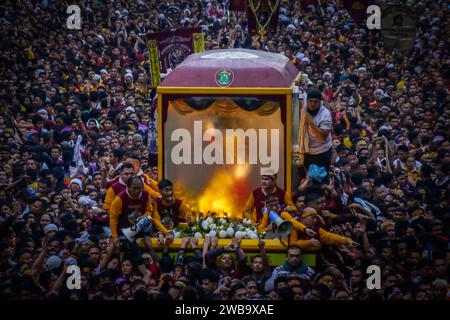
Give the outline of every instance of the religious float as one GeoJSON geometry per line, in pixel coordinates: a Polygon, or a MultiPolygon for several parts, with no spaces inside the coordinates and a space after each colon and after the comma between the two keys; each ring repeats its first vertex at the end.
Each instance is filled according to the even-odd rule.
{"type": "MultiPolygon", "coordinates": [[[[252,190],[260,185],[260,176],[265,169],[277,172],[277,185],[290,193],[295,169],[292,165],[292,147],[296,142],[298,131],[299,108],[294,83],[301,77],[296,67],[283,55],[260,51],[241,49],[226,49],[192,54],[166,76],[157,89],[158,162],[159,178],[166,178],[174,182],[175,196],[190,204],[193,219],[222,218],[228,223],[242,220],[245,203],[252,190]]],[[[217,229],[217,222],[214,229],[200,227],[196,236],[200,239],[200,246],[205,235],[215,235],[219,237],[219,246],[228,244],[234,236],[242,237],[241,246],[249,254],[258,252],[259,235],[251,224],[243,220],[243,226],[236,225],[232,232],[228,228],[217,229]]],[[[284,261],[288,239],[265,239],[267,252],[269,252],[272,265],[284,261]]],[[[176,238],[170,249],[178,250],[182,238],[176,238]]],[[[306,258],[310,264],[314,264],[314,254],[306,258]]],[[[185,227],[178,230],[178,237],[185,227]]],[[[155,238],[153,245],[158,246],[155,238]]]]}

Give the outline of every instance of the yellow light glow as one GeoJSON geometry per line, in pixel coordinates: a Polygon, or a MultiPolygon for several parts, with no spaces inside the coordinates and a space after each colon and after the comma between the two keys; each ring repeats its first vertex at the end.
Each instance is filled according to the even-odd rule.
{"type": "Polygon", "coordinates": [[[237,215],[236,209],[233,204],[233,196],[232,192],[234,183],[233,175],[231,175],[226,171],[222,170],[216,172],[203,192],[198,199],[198,206],[199,210],[205,214],[209,211],[216,212],[218,216],[222,216],[226,213],[230,216],[237,215]]]}
{"type": "Polygon", "coordinates": [[[248,164],[244,164],[242,165],[236,165],[234,169],[234,177],[237,179],[243,178],[247,177],[247,176],[249,172],[249,166],[248,164]]]}

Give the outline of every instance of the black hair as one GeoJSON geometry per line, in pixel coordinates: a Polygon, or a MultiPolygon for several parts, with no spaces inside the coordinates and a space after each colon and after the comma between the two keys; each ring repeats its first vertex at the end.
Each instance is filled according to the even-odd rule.
{"type": "Polygon", "coordinates": [[[181,295],[183,299],[183,300],[194,301],[199,299],[198,294],[194,287],[190,286],[186,286],[186,287],[182,289],[181,295]]]}
{"type": "Polygon", "coordinates": [[[245,286],[241,283],[237,283],[233,285],[232,285],[230,289],[230,294],[229,294],[232,298],[233,296],[238,290],[242,289],[246,289],[245,286]]]}
{"type": "Polygon", "coordinates": [[[306,195],[306,193],[302,190],[297,190],[294,194],[292,198],[292,199],[294,203],[294,205],[297,201],[299,197],[307,196],[306,195]]]}
{"type": "Polygon", "coordinates": [[[364,176],[357,172],[356,172],[351,175],[351,180],[356,186],[360,186],[362,184],[364,176]]]}
{"type": "Polygon", "coordinates": [[[161,180],[158,184],[158,188],[160,191],[167,187],[172,186],[173,186],[173,184],[170,180],[166,179],[161,180]]]}
{"type": "Polygon", "coordinates": [[[405,145],[400,145],[397,147],[397,151],[402,151],[408,153],[409,150],[407,146],[405,145]]]}
{"type": "Polygon", "coordinates": [[[294,295],[291,287],[283,287],[276,290],[282,301],[283,300],[293,300],[293,297],[294,295]]]}
{"type": "Polygon", "coordinates": [[[277,287],[279,283],[285,283],[287,284],[289,280],[287,276],[280,276],[276,278],[274,282],[274,286],[275,288],[277,287]]]}
{"type": "Polygon", "coordinates": [[[127,183],[127,187],[131,187],[131,186],[133,182],[133,181],[138,180],[143,184],[142,178],[140,176],[134,175],[130,177],[127,183]]]}
{"type": "Polygon", "coordinates": [[[330,299],[332,295],[331,291],[327,285],[320,283],[313,285],[313,290],[317,290],[319,292],[320,296],[320,300],[328,300],[330,299]]]}
{"type": "Polygon", "coordinates": [[[98,175],[103,176],[102,172],[96,171],[98,172],[93,173],[92,176],[93,178],[98,175]]]}
{"type": "Polygon", "coordinates": [[[219,275],[214,271],[210,269],[202,269],[200,275],[200,280],[209,280],[210,282],[217,283],[219,282],[219,275]]]}
{"type": "Polygon", "coordinates": [[[119,158],[120,160],[123,157],[126,152],[125,150],[118,148],[120,149],[115,149],[112,151],[112,155],[115,157],[119,158]]]}
{"type": "Polygon", "coordinates": [[[311,193],[306,193],[305,198],[305,204],[308,206],[309,203],[316,201],[322,197],[324,197],[324,196],[323,192],[313,192],[311,193]]]}
{"type": "Polygon", "coordinates": [[[133,295],[133,300],[140,301],[145,301],[149,300],[149,296],[147,292],[143,289],[138,289],[133,295]]]}
{"type": "Polygon", "coordinates": [[[295,245],[291,245],[291,247],[290,245],[287,251],[288,252],[290,250],[300,250],[300,253],[302,251],[300,247],[295,245]]]}

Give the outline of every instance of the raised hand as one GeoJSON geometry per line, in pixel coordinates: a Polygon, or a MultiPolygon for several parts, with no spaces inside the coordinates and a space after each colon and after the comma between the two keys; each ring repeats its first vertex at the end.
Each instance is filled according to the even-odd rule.
{"type": "Polygon", "coordinates": [[[188,237],[184,237],[182,238],[181,247],[183,249],[185,249],[190,240],[190,238],[188,237]]]}
{"type": "Polygon", "coordinates": [[[190,237],[189,240],[189,242],[192,248],[193,249],[197,248],[198,240],[196,237],[190,237]]]}
{"type": "Polygon", "coordinates": [[[217,247],[218,242],[218,238],[216,237],[212,237],[211,240],[211,248],[213,249],[217,247]]]}
{"type": "Polygon", "coordinates": [[[203,247],[204,251],[206,248],[206,251],[209,247],[211,243],[211,239],[210,236],[206,236],[203,242],[203,247]]]}
{"type": "Polygon", "coordinates": [[[265,241],[261,239],[259,239],[258,246],[259,249],[264,249],[265,247],[265,241]]]}
{"type": "Polygon", "coordinates": [[[313,230],[308,228],[305,228],[305,232],[308,236],[312,237],[316,236],[317,233],[313,230]]]}
{"type": "Polygon", "coordinates": [[[314,238],[312,239],[310,239],[309,242],[310,246],[314,247],[315,248],[320,248],[321,246],[321,242],[318,240],[314,238]]]}
{"type": "Polygon", "coordinates": [[[159,246],[160,245],[164,245],[164,235],[162,233],[158,233],[157,238],[159,246]]]}
{"type": "Polygon", "coordinates": [[[169,232],[165,237],[165,243],[166,245],[170,245],[173,241],[174,240],[174,236],[173,232],[169,232]]]}
{"type": "Polygon", "coordinates": [[[235,247],[237,248],[241,247],[240,246],[241,239],[237,238],[233,238],[232,241],[232,245],[233,243],[235,247]]]}

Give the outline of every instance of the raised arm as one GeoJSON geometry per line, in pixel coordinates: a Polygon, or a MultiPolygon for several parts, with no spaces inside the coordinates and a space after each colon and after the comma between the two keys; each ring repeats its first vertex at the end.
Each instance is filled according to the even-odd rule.
{"type": "Polygon", "coordinates": [[[265,248],[265,243],[261,238],[258,243],[258,245],[263,262],[264,270],[264,274],[266,277],[270,276],[271,272],[271,271],[267,254],[265,248]]]}

